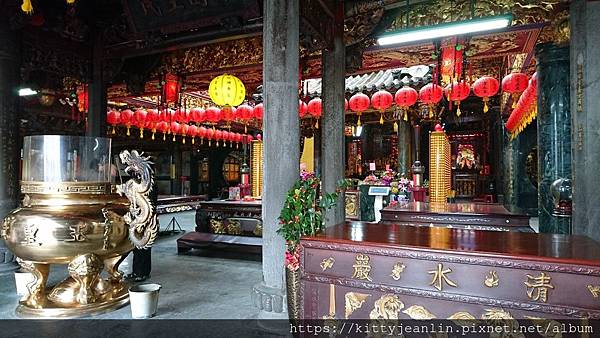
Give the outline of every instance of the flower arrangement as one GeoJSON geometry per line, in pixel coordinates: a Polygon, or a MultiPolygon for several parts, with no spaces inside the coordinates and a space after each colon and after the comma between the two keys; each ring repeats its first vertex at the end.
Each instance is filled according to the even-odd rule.
{"type": "Polygon", "coordinates": [[[398,188],[399,192],[403,192],[408,193],[412,192],[413,188],[413,182],[410,180],[404,177],[401,177],[398,183],[398,188]]]}
{"type": "Polygon", "coordinates": [[[373,174],[369,174],[363,181],[363,183],[367,185],[379,185],[380,183],[379,179],[373,174]]]}
{"type": "Polygon", "coordinates": [[[306,235],[315,235],[323,229],[325,220],[323,215],[324,211],[330,209],[336,204],[341,190],[347,187],[348,183],[345,181],[341,181],[336,192],[323,194],[319,194],[320,179],[312,173],[306,172],[302,172],[300,178],[288,192],[282,209],[279,218],[280,228],[276,231],[286,239],[286,252],[285,263],[286,267],[292,271],[296,271],[299,267],[299,249],[298,244],[301,236],[306,235]]]}
{"type": "Polygon", "coordinates": [[[390,186],[391,182],[395,179],[396,175],[394,171],[390,169],[389,169],[385,171],[380,180],[381,184],[382,185],[386,186],[390,186]]]}

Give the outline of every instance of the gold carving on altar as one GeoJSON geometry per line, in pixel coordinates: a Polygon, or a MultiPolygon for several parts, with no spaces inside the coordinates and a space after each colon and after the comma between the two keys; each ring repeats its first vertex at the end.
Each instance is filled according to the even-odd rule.
{"type": "Polygon", "coordinates": [[[366,300],[371,295],[355,292],[349,292],[345,294],[345,319],[348,319],[353,312],[358,309],[361,308],[366,300]]]}
{"type": "Polygon", "coordinates": [[[253,231],[253,234],[257,236],[262,236],[263,226],[262,227],[262,222],[258,222],[253,231]]]}
{"type": "Polygon", "coordinates": [[[471,325],[475,322],[472,322],[477,318],[468,312],[464,311],[460,311],[453,314],[446,319],[451,320],[458,325],[462,326],[466,326],[471,325]]]}
{"type": "Polygon", "coordinates": [[[354,271],[352,278],[360,279],[365,280],[372,281],[369,275],[371,270],[370,262],[370,258],[368,255],[360,254],[356,256],[355,263],[353,266],[354,271]]]}
{"type": "Polygon", "coordinates": [[[241,224],[239,221],[235,220],[229,220],[227,226],[227,234],[234,235],[241,235],[242,233],[241,224]]]}
{"type": "Polygon", "coordinates": [[[457,287],[457,284],[453,281],[449,279],[446,275],[452,272],[451,268],[444,269],[443,264],[439,262],[436,270],[429,271],[428,273],[433,275],[432,282],[428,285],[432,285],[441,292],[443,289],[444,283],[448,284],[448,285],[453,287],[457,287]]]}
{"type": "Polygon", "coordinates": [[[485,311],[487,311],[482,315],[482,319],[487,320],[498,320],[513,319],[512,315],[508,312],[502,309],[494,308],[490,309],[486,309],[485,311]]]}
{"type": "Polygon", "coordinates": [[[587,285],[588,290],[589,290],[593,297],[593,298],[597,298],[600,297],[600,285],[592,286],[594,285],[587,285]]]}
{"type": "Polygon", "coordinates": [[[499,284],[499,278],[496,271],[494,270],[490,270],[492,271],[489,271],[485,278],[484,283],[485,286],[489,288],[497,287],[499,284]]]}
{"type": "Polygon", "coordinates": [[[414,305],[412,306],[411,306],[405,310],[403,312],[409,316],[413,319],[427,320],[436,318],[437,317],[424,307],[419,305],[414,305]]]}
{"type": "Polygon", "coordinates": [[[395,280],[397,281],[398,280],[401,278],[401,274],[404,270],[405,269],[405,265],[403,263],[399,262],[397,262],[393,267],[392,272],[390,276],[395,280]]]}
{"type": "Polygon", "coordinates": [[[210,222],[210,228],[212,233],[217,234],[226,234],[227,232],[225,227],[222,221],[220,220],[214,219],[210,219],[209,224],[210,222]]]}
{"type": "Polygon", "coordinates": [[[329,314],[323,316],[322,318],[325,320],[331,320],[335,319],[336,308],[335,299],[335,285],[333,284],[329,284],[329,314]]]}
{"type": "Polygon", "coordinates": [[[356,194],[345,194],[345,209],[346,217],[358,217],[358,195],[356,194]]]}
{"type": "Polygon", "coordinates": [[[554,289],[554,285],[550,284],[552,278],[544,272],[541,272],[540,275],[535,277],[529,274],[526,275],[528,280],[523,283],[526,285],[526,292],[529,299],[535,301],[547,302],[548,294],[548,289],[554,289]]]}
{"type": "Polygon", "coordinates": [[[390,294],[386,294],[376,301],[375,300],[374,308],[369,314],[370,319],[398,319],[400,311],[404,308],[404,304],[396,295],[390,294]]]}
{"type": "Polygon", "coordinates": [[[322,260],[321,264],[320,262],[320,266],[322,269],[322,271],[324,271],[329,268],[332,268],[335,262],[335,260],[333,257],[329,257],[322,260]]]}

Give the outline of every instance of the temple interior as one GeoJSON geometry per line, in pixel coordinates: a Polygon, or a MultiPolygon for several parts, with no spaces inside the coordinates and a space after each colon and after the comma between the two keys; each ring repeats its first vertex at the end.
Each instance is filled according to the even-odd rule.
{"type": "MultiPolygon", "coordinates": [[[[21,332],[9,319],[31,320],[25,336],[36,335],[38,319],[224,319],[253,321],[248,332],[237,322],[213,335],[294,335],[304,321],[316,320],[321,327],[364,319],[374,326],[384,320],[450,320],[457,327],[510,323],[522,327],[541,322],[564,333],[566,320],[588,332],[600,329],[600,270],[600,196],[593,187],[600,184],[599,126],[600,60],[599,33],[600,1],[570,0],[141,0],[9,0],[0,14],[0,197],[0,321],[12,335],[21,332]]],[[[181,329],[181,335],[194,335],[192,324],[181,329]]]]}

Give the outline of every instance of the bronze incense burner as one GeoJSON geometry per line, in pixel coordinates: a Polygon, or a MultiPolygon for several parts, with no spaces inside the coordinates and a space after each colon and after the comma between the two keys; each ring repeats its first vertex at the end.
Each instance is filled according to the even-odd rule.
{"type": "Polygon", "coordinates": [[[158,225],[154,207],[149,198],[153,183],[151,162],[136,151],[123,151],[119,156],[122,163],[126,165],[125,172],[132,178],[125,183],[116,186],[116,194],[112,190],[111,180],[116,174],[116,167],[111,164],[110,139],[102,138],[48,135],[25,137],[21,189],[24,196],[22,207],[16,209],[5,217],[0,233],[7,246],[17,256],[20,266],[33,274],[36,280],[28,285],[29,294],[22,298],[17,308],[17,314],[26,317],[76,317],[114,310],[128,303],[128,287],[117,268],[121,261],[134,247],[143,248],[151,246],[158,234],[158,225]],[[46,287],[50,264],[67,264],[69,276],[63,281],[51,287],[46,287]],[[107,279],[100,275],[105,270],[107,279]]]}

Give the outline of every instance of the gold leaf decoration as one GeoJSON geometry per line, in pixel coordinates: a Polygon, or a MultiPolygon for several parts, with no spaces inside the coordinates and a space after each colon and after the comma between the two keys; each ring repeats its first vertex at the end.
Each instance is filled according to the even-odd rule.
{"type": "Polygon", "coordinates": [[[433,314],[428,310],[422,306],[418,305],[414,305],[402,311],[413,319],[434,319],[437,317],[433,314]]]}
{"type": "Polygon", "coordinates": [[[371,295],[355,292],[349,292],[345,294],[345,319],[348,319],[353,312],[358,309],[361,308],[366,300],[371,295]]]}
{"type": "Polygon", "coordinates": [[[398,299],[397,295],[390,294],[386,294],[376,301],[374,305],[374,309],[370,313],[370,319],[398,319],[399,312],[404,308],[404,303],[398,299]]]}
{"type": "Polygon", "coordinates": [[[482,319],[487,320],[498,320],[509,319],[513,319],[512,315],[508,312],[502,309],[494,308],[490,309],[486,309],[485,311],[487,311],[482,315],[482,319]]]}

